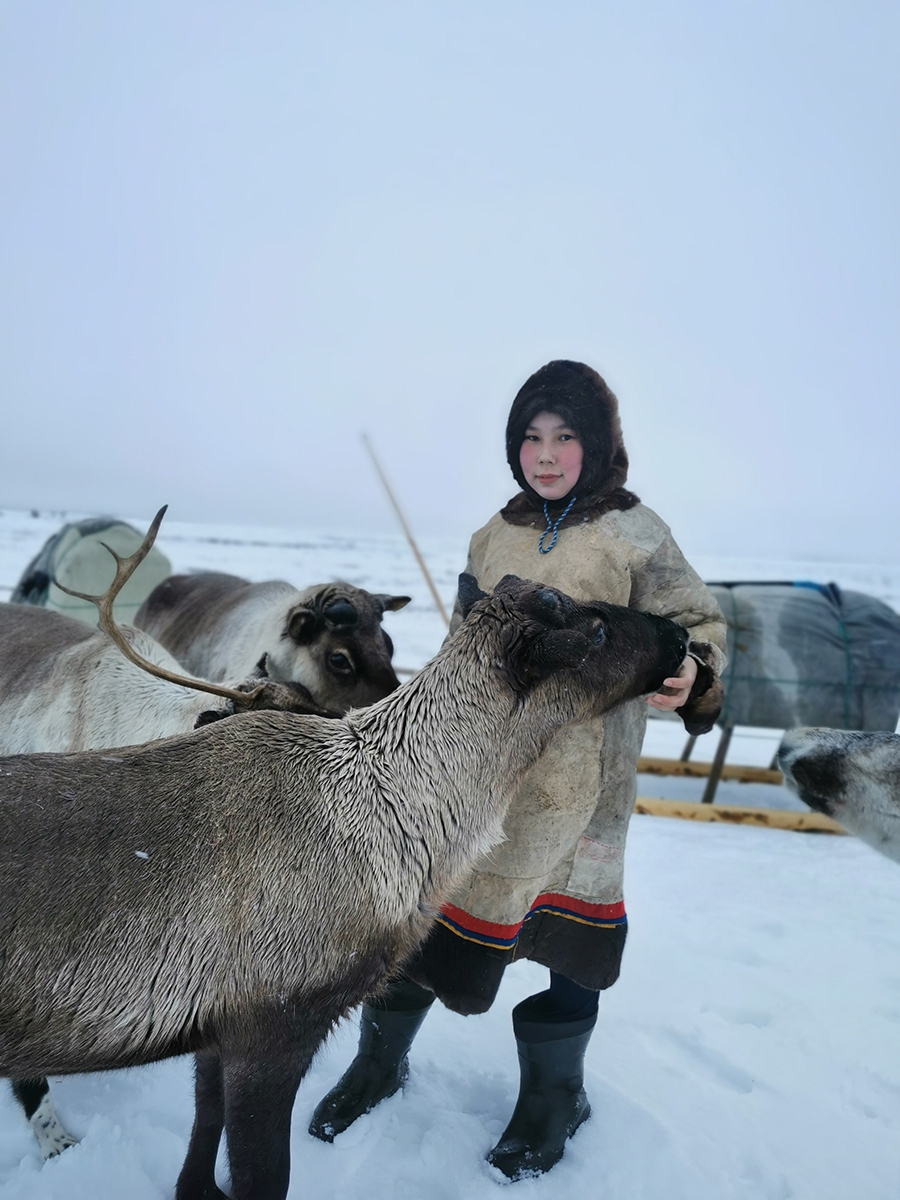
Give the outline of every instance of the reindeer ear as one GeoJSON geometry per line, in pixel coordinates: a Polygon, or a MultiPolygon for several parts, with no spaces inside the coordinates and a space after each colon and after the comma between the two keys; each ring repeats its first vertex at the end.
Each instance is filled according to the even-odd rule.
{"type": "Polygon", "coordinates": [[[507,574],[501,578],[493,590],[495,595],[501,594],[510,596],[512,598],[518,598],[524,588],[530,586],[535,586],[520,577],[513,574],[507,574]]]}
{"type": "Polygon", "coordinates": [[[261,657],[250,677],[251,678],[267,679],[269,677],[267,667],[268,652],[264,652],[261,657]]]}
{"type": "Polygon", "coordinates": [[[526,690],[558,671],[580,667],[588,654],[591,643],[584,634],[576,630],[551,629],[526,639],[517,634],[508,646],[504,659],[506,668],[515,686],[521,690],[526,690]]]}
{"type": "Polygon", "coordinates": [[[566,626],[571,620],[578,607],[572,599],[557,589],[509,574],[503,577],[494,589],[494,594],[506,596],[524,613],[533,620],[556,629],[566,626]]]}
{"type": "Polygon", "coordinates": [[[298,608],[290,615],[287,628],[288,636],[298,644],[304,644],[311,641],[317,629],[318,621],[315,613],[308,608],[298,608]]]}
{"type": "Polygon", "coordinates": [[[411,602],[411,597],[407,596],[394,596],[387,594],[375,594],[373,598],[381,604],[383,611],[397,611],[401,609],[411,602]]]}
{"type": "Polygon", "coordinates": [[[463,573],[459,575],[458,588],[458,595],[463,618],[468,615],[475,603],[487,597],[488,593],[481,590],[475,577],[467,573],[463,573]]]}
{"type": "Polygon", "coordinates": [[[556,630],[565,627],[571,620],[575,607],[571,598],[551,587],[537,587],[532,591],[524,592],[518,601],[530,617],[556,630]]]}

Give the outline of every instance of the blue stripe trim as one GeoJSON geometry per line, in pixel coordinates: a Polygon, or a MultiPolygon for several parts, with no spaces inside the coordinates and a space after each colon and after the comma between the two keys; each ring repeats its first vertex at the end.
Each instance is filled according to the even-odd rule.
{"type": "Polygon", "coordinates": [[[443,924],[460,936],[468,940],[502,949],[514,949],[519,933],[509,938],[500,938],[480,932],[476,933],[456,922],[442,912],[437,918],[438,922],[443,924]]]}
{"type": "Polygon", "coordinates": [[[539,913],[550,913],[577,920],[583,923],[606,927],[627,925],[627,915],[622,915],[617,917],[595,916],[574,912],[570,909],[560,906],[545,904],[531,909],[526,919],[539,913]]]}
{"type": "MultiPolygon", "coordinates": [[[[627,914],[616,917],[587,915],[575,912],[562,906],[546,904],[542,904],[530,910],[522,924],[535,915],[552,914],[597,928],[611,928],[627,926],[627,914]]],[[[494,936],[481,931],[475,931],[455,921],[442,911],[437,919],[454,933],[466,940],[504,950],[511,950],[515,947],[521,927],[514,936],[505,938],[494,936]]]]}

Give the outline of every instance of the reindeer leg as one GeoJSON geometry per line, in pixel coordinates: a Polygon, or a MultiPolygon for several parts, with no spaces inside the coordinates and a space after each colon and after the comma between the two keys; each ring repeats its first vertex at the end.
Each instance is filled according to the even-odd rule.
{"type": "Polygon", "coordinates": [[[314,1054],[327,1034],[327,1026],[312,1031],[304,1021],[293,1023],[287,1018],[281,1030],[274,1030],[267,1021],[265,1041],[258,1040],[254,1046],[223,1053],[225,1093],[225,1121],[233,1200],[284,1200],[288,1190],[290,1171],[290,1136],[292,1109],[298,1085],[308,1069],[314,1054]]]}
{"type": "Polygon", "coordinates": [[[263,1064],[257,1061],[232,1062],[226,1065],[226,1128],[233,1200],[284,1200],[287,1194],[290,1174],[290,1133],[293,1104],[298,1085],[311,1060],[311,1054],[305,1063],[291,1061],[263,1064]]]}
{"type": "Polygon", "coordinates": [[[211,1053],[198,1053],[195,1057],[195,1117],[187,1155],[176,1186],[176,1200],[226,1200],[225,1194],[217,1187],[214,1176],[216,1159],[224,1123],[224,1097],[222,1063],[218,1055],[211,1053]]]}
{"type": "Polygon", "coordinates": [[[45,1160],[61,1153],[64,1149],[77,1144],[77,1140],[67,1132],[60,1122],[55,1109],[46,1078],[27,1079],[14,1079],[10,1081],[14,1095],[21,1105],[37,1140],[42,1157],[45,1160]]]}

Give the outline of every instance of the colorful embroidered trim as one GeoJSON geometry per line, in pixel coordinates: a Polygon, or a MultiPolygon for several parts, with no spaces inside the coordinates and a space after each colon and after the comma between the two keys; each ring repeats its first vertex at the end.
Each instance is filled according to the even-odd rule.
{"type": "Polygon", "coordinates": [[[624,901],[620,901],[614,904],[595,904],[558,894],[544,894],[535,900],[528,915],[529,917],[540,912],[551,912],[557,915],[577,920],[589,924],[610,927],[625,924],[627,920],[624,901]]]}
{"type": "Polygon", "coordinates": [[[533,916],[548,913],[599,928],[611,928],[627,924],[624,901],[613,904],[595,904],[560,894],[548,893],[537,897],[523,921],[506,925],[482,920],[451,904],[444,905],[437,920],[464,939],[501,949],[513,949],[524,922],[533,916]]]}
{"type": "Polygon", "coordinates": [[[488,945],[503,949],[513,949],[523,922],[510,925],[505,925],[484,921],[471,915],[451,904],[447,904],[442,909],[437,920],[462,937],[488,945]]]}

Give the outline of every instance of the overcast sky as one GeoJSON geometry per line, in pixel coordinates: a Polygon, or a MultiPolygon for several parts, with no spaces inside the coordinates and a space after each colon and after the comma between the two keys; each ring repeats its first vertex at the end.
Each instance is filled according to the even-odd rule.
{"type": "Polygon", "coordinates": [[[397,528],[359,440],[368,431],[416,532],[469,534],[514,491],[502,448],[508,403],[529,373],[553,357],[579,358],[598,368],[619,395],[633,486],[693,553],[897,560],[900,339],[899,5],[863,0],[399,2],[6,1],[0,5],[0,388],[0,506],[148,515],[168,501],[172,517],[368,531],[397,528]]]}

